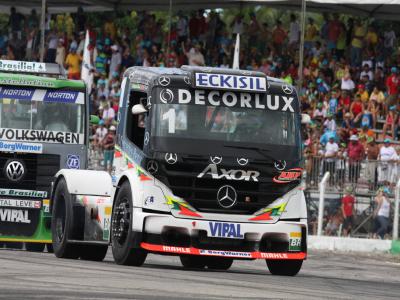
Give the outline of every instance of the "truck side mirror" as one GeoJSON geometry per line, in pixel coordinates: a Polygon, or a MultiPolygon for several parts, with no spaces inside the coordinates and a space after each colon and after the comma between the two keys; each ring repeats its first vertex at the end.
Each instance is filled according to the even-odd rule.
{"type": "Polygon", "coordinates": [[[93,125],[98,125],[100,121],[100,118],[96,115],[90,115],[90,124],[93,125]]]}
{"type": "Polygon", "coordinates": [[[307,114],[301,114],[301,124],[304,125],[309,124],[311,121],[311,117],[307,114]]]}
{"type": "Polygon", "coordinates": [[[133,106],[131,112],[134,115],[142,114],[148,111],[147,110],[143,105],[144,104],[137,104],[133,106]]]}

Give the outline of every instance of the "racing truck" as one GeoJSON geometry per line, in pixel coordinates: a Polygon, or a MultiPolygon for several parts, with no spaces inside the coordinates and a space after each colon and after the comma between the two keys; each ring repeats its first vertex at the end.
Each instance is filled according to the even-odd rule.
{"type": "Polygon", "coordinates": [[[112,172],[64,169],[58,172],[54,180],[51,199],[53,249],[57,257],[100,261],[104,259],[110,244],[116,264],[140,266],[145,262],[148,253],[153,253],[179,256],[183,267],[229,270],[234,260],[264,259],[272,274],[293,276],[298,273],[307,255],[307,211],[302,185],[301,115],[296,90],[281,80],[267,77],[261,72],[204,67],[183,66],[179,68],[155,68],[133,67],[126,70],[122,79],[115,148],[112,172]]]}
{"type": "Polygon", "coordinates": [[[46,244],[51,247],[51,217],[50,204],[51,182],[57,172],[64,168],[72,169],[87,168],[87,115],[86,87],[82,81],[67,80],[63,70],[59,65],[55,64],[6,60],[0,60],[0,221],[0,246],[4,245],[15,248],[23,248],[23,241],[27,250],[32,251],[43,251],[46,244]]]}

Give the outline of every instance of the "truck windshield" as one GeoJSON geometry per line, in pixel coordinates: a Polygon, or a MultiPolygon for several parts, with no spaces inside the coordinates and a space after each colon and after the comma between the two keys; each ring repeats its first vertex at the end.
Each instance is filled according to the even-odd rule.
{"type": "Polygon", "coordinates": [[[168,104],[155,104],[155,118],[158,122],[153,122],[153,127],[152,134],[161,137],[168,137],[189,139],[210,140],[214,140],[230,142],[237,142],[245,144],[252,144],[257,143],[264,144],[287,145],[294,146],[298,140],[296,113],[282,112],[242,108],[190,105],[168,104]]]}
{"type": "Polygon", "coordinates": [[[53,102],[48,102],[28,100],[4,98],[0,98],[0,128],[25,129],[40,130],[75,133],[80,134],[84,134],[84,105],[75,103],[53,102]]]}

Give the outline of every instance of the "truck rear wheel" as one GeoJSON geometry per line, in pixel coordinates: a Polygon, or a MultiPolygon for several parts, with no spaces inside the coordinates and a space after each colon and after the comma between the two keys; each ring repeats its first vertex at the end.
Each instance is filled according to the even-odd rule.
{"type": "Polygon", "coordinates": [[[201,269],[205,267],[206,263],[206,261],[204,257],[200,256],[182,255],[181,257],[180,255],[180,260],[184,268],[194,268],[201,269]]]}
{"type": "Polygon", "coordinates": [[[81,248],[80,257],[82,260],[97,261],[103,261],[107,253],[108,247],[108,245],[81,245],[81,248]]]}
{"type": "Polygon", "coordinates": [[[303,260],[266,260],[267,265],[269,270],[273,275],[290,276],[295,276],[300,270],[302,266],[303,260]]]}
{"type": "Polygon", "coordinates": [[[111,235],[112,251],[114,259],[117,264],[123,265],[140,266],[144,263],[148,253],[143,249],[139,248],[134,248],[132,245],[135,233],[132,231],[133,213],[133,204],[130,185],[128,181],[126,181],[121,186],[114,202],[111,223],[111,235]]]}
{"type": "Polygon", "coordinates": [[[229,258],[221,257],[207,257],[207,259],[206,264],[209,269],[222,270],[227,270],[231,267],[233,263],[233,259],[229,258]]]}
{"type": "Polygon", "coordinates": [[[54,254],[58,257],[61,258],[77,259],[79,256],[79,245],[75,244],[71,244],[67,242],[69,237],[72,233],[73,219],[73,214],[72,207],[71,196],[68,190],[65,179],[63,177],[58,183],[55,191],[54,198],[51,227],[52,233],[52,242],[54,254]]]}
{"type": "Polygon", "coordinates": [[[25,247],[27,251],[34,252],[43,252],[45,248],[45,244],[43,243],[25,243],[25,247]]]}

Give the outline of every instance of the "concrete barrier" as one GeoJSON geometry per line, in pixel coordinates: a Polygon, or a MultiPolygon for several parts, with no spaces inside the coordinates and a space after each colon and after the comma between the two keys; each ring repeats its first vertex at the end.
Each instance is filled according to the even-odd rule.
{"type": "Polygon", "coordinates": [[[320,236],[308,236],[308,248],[315,250],[343,251],[354,252],[368,252],[372,253],[383,252],[389,253],[392,247],[392,241],[390,240],[367,239],[357,238],[342,237],[320,236]]]}

